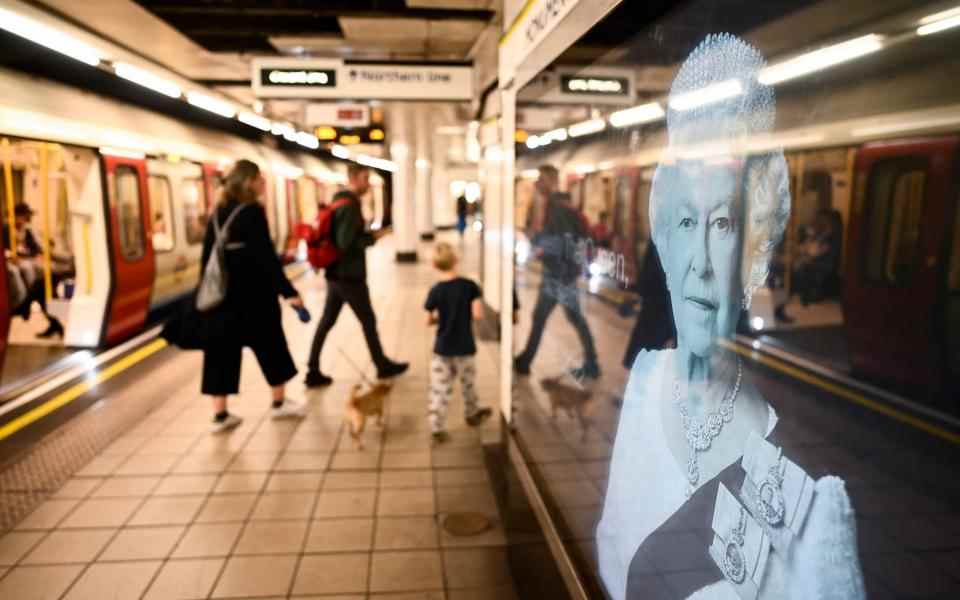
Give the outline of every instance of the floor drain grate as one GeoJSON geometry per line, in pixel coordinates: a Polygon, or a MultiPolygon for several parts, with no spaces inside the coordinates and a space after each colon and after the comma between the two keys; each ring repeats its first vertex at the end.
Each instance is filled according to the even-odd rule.
{"type": "Polygon", "coordinates": [[[466,513],[452,513],[448,514],[443,518],[442,525],[443,529],[452,535],[458,537],[463,537],[477,535],[491,528],[492,524],[490,519],[486,516],[480,513],[464,512],[466,513]]]}

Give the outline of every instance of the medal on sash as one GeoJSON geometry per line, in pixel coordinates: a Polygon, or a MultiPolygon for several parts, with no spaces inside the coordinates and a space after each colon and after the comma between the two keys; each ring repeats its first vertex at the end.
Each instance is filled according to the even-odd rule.
{"type": "Polygon", "coordinates": [[[742,600],[756,600],[769,557],[770,543],[764,530],[741,502],[722,484],[722,483],[719,485],[712,524],[714,538],[709,550],[709,554],[728,582],[733,585],[742,600]]]}
{"type": "Polygon", "coordinates": [[[814,496],[814,480],[802,469],[783,455],[782,449],[771,444],[752,431],[743,457],[742,465],[746,474],[741,493],[754,517],[765,530],[776,550],[785,554],[791,541],[800,535],[814,496]]]}

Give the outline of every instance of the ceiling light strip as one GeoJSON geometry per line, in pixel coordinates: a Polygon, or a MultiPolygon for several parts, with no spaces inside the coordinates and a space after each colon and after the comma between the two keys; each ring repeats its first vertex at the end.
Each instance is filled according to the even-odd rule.
{"type": "Polygon", "coordinates": [[[154,91],[172,98],[179,98],[182,93],[180,87],[176,84],[170,81],[138,67],[122,62],[118,62],[113,64],[115,73],[122,78],[154,91]]]}
{"type": "Polygon", "coordinates": [[[49,26],[6,9],[0,8],[0,28],[21,37],[71,58],[94,67],[98,66],[102,59],[99,51],[93,47],[49,26]]]}

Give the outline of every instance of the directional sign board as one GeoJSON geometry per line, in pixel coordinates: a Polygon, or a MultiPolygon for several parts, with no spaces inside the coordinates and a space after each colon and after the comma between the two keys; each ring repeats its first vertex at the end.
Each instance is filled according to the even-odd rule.
{"type": "Polygon", "coordinates": [[[252,79],[254,92],[257,97],[413,100],[468,101],[473,98],[473,68],[469,65],[445,65],[390,63],[361,63],[330,59],[254,59],[252,79]]]}

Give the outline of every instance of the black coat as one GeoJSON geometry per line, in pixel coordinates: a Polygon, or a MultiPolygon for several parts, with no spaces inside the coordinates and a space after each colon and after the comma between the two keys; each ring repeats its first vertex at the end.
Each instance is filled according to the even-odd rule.
{"type": "MultiPolygon", "coordinates": [[[[297,292],[286,276],[270,237],[265,211],[261,204],[252,204],[242,208],[231,224],[225,252],[228,281],[228,288],[223,307],[246,316],[254,316],[267,307],[278,307],[277,295],[289,298],[297,296],[297,292]]],[[[205,268],[212,251],[215,235],[212,222],[208,224],[204,238],[201,269],[205,268]]],[[[216,218],[222,226],[232,212],[240,207],[240,203],[230,201],[226,203],[220,203],[211,218],[216,218]]]]}
{"type": "Polygon", "coordinates": [[[543,230],[534,236],[533,244],[542,250],[541,260],[545,276],[566,284],[573,282],[580,275],[582,268],[578,256],[579,245],[587,240],[588,232],[578,212],[569,205],[569,194],[555,191],[549,198],[543,230]]]}
{"type": "MultiPolygon", "coordinates": [[[[226,296],[222,304],[208,313],[200,313],[195,310],[195,293],[185,301],[181,312],[165,326],[162,336],[171,343],[186,349],[201,349],[224,344],[245,344],[256,337],[282,334],[281,314],[277,296],[289,298],[297,296],[297,292],[286,276],[272,243],[264,209],[259,203],[243,207],[231,224],[226,245],[225,260],[228,281],[226,296]]],[[[208,223],[203,245],[201,277],[212,252],[215,235],[212,223],[208,223]]],[[[237,202],[232,201],[218,205],[212,216],[222,225],[232,211],[241,205],[237,202]]]]}

